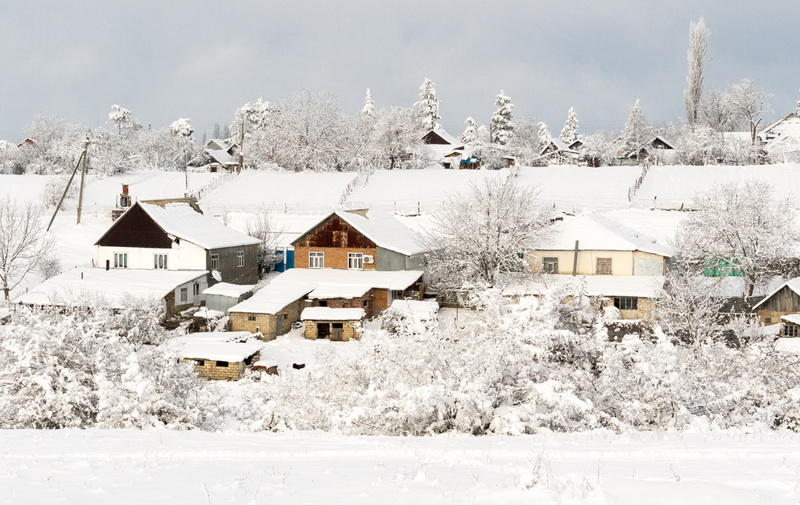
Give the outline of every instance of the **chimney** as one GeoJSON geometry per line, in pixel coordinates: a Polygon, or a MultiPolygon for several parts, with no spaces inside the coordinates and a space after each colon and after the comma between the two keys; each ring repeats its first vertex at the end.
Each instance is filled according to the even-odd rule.
{"type": "Polygon", "coordinates": [[[122,195],[127,196],[129,195],[129,185],[127,184],[122,184],[122,195]]]}

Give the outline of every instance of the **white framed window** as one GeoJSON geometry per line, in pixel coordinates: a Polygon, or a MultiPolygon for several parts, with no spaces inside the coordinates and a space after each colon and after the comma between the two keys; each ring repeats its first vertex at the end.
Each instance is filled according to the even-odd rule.
{"type": "Polygon", "coordinates": [[[200,292],[200,286],[198,282],[195,282],[193,285],[193,296],[199,296],[200,292]]]}
{"type": "Polygon", "coordinates": [[[545,257],[543,260],[543,270],[545,273],[558,274],[559,272],[558,261],[558,257],[545,257]]]}
{"type": "Polygon", "coordinates": [[[127,259],[127,253],[118,253],[114,252],[114,268],[127,268],[128,264],[127,259]]]}
{"type": "Polygon", "coordinates": [[[218,270],[219,268],[219,254],[214,253],[210,255],[210,268],[213,270],[218,270]]]}
{"type": "Polygon", "coordinates": [[[364,261],[364,257],[363,253],[355,252],[348,252],[348,269],[356,269],[360,270],[363,269],[364,261]]]}
{"type": "Polygon", "coordinates": [[[154,269],[168,269],[167,263],[168,254],[154,254],[154,269]]]}
{"type": "Polygon", "coordinates": [[[312,251],[309,254],[308,264],[309,268],[324,268],[324,252],[312,251]]]}
{"type": "Polygon", "coordinates": [[[638,310],[638,297],[614,297],[614,306],[621,310],[638,310]]]}
{"type": "Polygon", "coordinates": [[[188,302],[188,288],[181,288],[180,291],[180,301],[186,303],[184,302],[188,302]]]}
{"type": "Polygon", "coordinates": [[[245,255],[244,251],[237,251],[236,255],[237,261],[237,267],[244,267],[245,263],[245,255]]]}

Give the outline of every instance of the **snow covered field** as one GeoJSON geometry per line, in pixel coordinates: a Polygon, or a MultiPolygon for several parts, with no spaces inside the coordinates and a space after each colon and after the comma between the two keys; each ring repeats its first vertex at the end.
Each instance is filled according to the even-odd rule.
{"type": "Polygon", "coordinates": [[[67,430],[59,431],[0,431],[0,502],[18,504],[64,503],[99,504],[255,504],[259,503],[326,504],[570,504],[647,505],[676,504],[774,505],[795,504],[800,496],[800,437],[779,432],[749,435],[739,433],[614,435],[601,433],[507,437],[474,437],[462,435],[414,438],[392,437],[349,437],[319,433],[205,433],[201,432],[67,430]]]}

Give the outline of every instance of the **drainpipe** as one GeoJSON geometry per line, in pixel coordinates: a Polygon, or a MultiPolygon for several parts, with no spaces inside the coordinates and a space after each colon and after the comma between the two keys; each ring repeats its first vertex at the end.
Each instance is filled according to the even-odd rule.
{"type": "Polygon", "coordinates": [[[577,240],[576,239],[573,257],[573,262],[572,275],[576,277],[577,271],[578,254],[579,250],[579,241],[577,240]]]}

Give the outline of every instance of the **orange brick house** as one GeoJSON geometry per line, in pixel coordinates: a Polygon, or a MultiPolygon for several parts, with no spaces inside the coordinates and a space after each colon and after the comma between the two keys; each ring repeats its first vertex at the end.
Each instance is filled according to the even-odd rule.
{"type": "Polygon", "coordinates": [[[393,216],[385,213],[365,211],[336,211],[329,215],[291,243],[295,252],[295,268],[325,268],[359,270],[396,271],[401,270],[418,270],[422,268],[426,249],[416,234],[393,216]]]}

